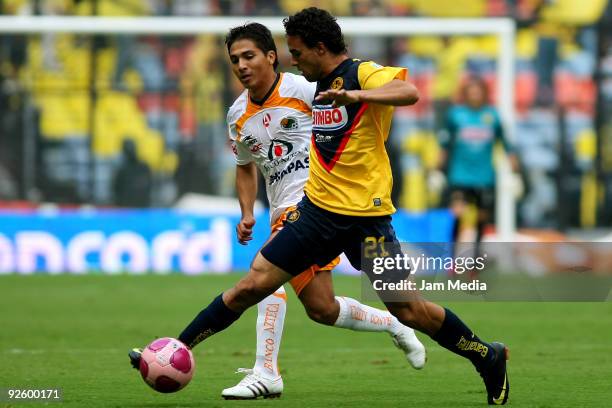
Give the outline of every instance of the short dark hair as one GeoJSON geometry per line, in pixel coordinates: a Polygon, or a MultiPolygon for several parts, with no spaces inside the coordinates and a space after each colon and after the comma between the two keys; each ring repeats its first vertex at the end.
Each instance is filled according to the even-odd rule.
{"type": "Polygon", "coordinates": [[[313,48],[321,41],[329,51],[335,54],[347,53],[347,50],[341,29],[337,22],[335,17],[325,10],[314,7],[310,7],[284,19],[283,22],[287,36],[299,36],[307,47],[313,48]]]}
{"type": "Polygon", "coordinates": [[[259,49],[266,55],[269,51],[274,51],[276,55],[275,61],[273,65],[275,70],[278,66],[278,54],[275,42],[269,29],[265,26],[259,23],[248,23],[243,25],[232,28],[226,36],[225,41],[228,53],[229,53],[231,47],[234,42],[243,39],[252,40],[259,49]]]}

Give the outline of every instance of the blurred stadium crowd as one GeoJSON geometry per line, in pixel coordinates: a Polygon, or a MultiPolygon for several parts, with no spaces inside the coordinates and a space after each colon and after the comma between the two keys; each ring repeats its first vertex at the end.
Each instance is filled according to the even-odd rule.
{"type": "MultiPolygon", "coordinates": [[[[229,69],[222,36],[87,36],[67,34],[5,35],[0,35],[0,207],[17,202],[132,206],[170,206],[185,192],[232,196],[234,162],[225,137],[225,110],[241,90],[229,69]]],[[[287,15],[313,4],[324,8],[339,16],[513,17],[517,22],[516,77],[516,145],[526,189],[519,203],[519,225],[531,227],[608,226],[612,224],[612,9],[606,0],[469,0],[336,0],[332,2],[292,0],[96,0],[0,0],[0,12],[10,15],[189,16],[234,15],[256,16],[287,15]]],[[[423,99],[414,107],[397,110],[388,148],[395,166],[395,199],[400,207],[416,212],[440,205],[441,192],[428,175],[438,164],[438,139],[446,111],[455,99],[460,84],[469,75],[482,75],[492,88],[491,96],[495,98],[496,39],[488,36],[417,36],[409,38],[377,38],[365,36],[348,38],[351,55],[385,64],[406,66],[423,99]]],[[[290,70],[289,57],[281,37],[278,42],[282,69],[290,70]]]]}

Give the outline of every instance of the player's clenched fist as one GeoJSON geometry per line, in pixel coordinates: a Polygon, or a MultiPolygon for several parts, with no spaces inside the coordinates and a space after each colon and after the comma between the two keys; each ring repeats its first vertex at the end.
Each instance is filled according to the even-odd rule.
{"type": "Polygon", "coordinates": [[[247,245],[248,241],[252,240],[253,227],[256,223],[255,219],[251,216],[243,217],[237,225],[236,230],[239,243],[243,245],[247,245]]]}

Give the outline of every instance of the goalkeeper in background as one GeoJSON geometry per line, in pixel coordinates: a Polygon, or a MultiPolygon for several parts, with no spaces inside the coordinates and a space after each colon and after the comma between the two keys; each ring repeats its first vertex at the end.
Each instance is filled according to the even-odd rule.
{"type": "Polygon", "coordinates": [[[461,104],[451,107],[448,113],[446,123],[446,137],[441,142],[442,147],[441,166],[446,172],[448,185],[446,201],[456,218],[452,239],[456,242],[474,242],[476,255],[479,251],[479,246],[485,225],[492,220],[495,204],[495,172],[493,164],[494,147],[496,142],[500,141],[509,157],[513,172],[518,170],[518,160],[504,133],[497,109],[488,104],[488,88],[482,78],[474,76],[469,78],[461,89],[461,104]]]}

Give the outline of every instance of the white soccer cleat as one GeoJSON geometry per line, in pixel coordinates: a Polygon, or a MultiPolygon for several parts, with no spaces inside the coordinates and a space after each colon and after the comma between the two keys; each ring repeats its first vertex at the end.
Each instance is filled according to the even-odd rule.
{"type": "Polygon", "coordinates": [[[414,330],[401,324],[399,329],[396,333],[392,334],[392,339],[395,345],[404,352],[408,361],[413,368],[418,369],[422,369],[427,361],[426,353],[426,349],[416,336],[414,330]]]}
{"type": "Polygon", "coordinates": [[[227,400],[232,399],[256,399],[261,396],[265,399],[270,398],[279,398],[283,390],[283,384],[282,377],[272,380],[266,378],[258,374],[252,369],[239,368],[235,373],[243,373],[247,374],[236,386],[222,390],[222,397],[227,400]]]}

